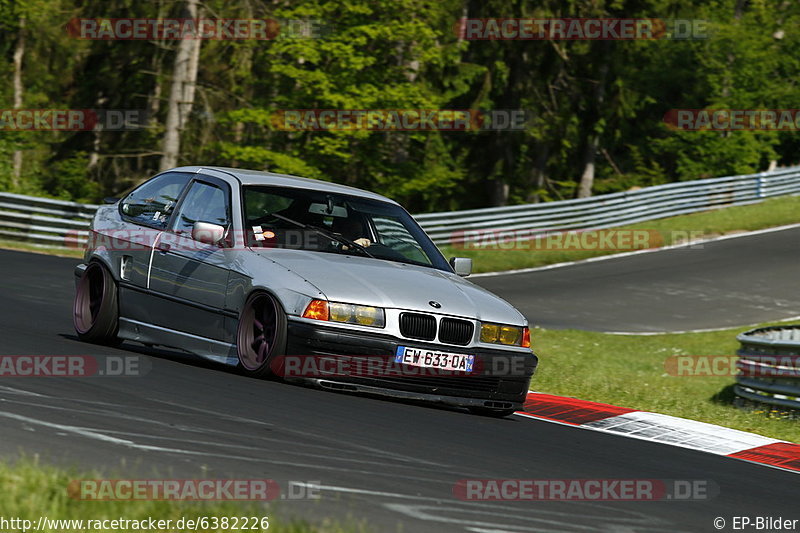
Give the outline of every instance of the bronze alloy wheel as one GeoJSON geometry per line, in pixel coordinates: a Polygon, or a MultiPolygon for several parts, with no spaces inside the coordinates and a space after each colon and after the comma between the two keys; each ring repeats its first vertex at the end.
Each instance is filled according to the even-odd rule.
{"type": "Polygon", "coordinates": [[[259,377],[266,377],[272,375],[275,370],[269,365],[276,357],[282,355],[285,348],[287,327],[285,314],[280,305],[272,295],[264,292],[254,293],[249,297],[241,313],[237,336],[238,357],[241,369],[247,374],[259,377]]]}

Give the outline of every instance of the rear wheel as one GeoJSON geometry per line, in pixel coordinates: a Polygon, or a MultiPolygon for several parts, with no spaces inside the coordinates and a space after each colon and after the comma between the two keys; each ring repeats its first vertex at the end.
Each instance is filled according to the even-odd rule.
{"type": "Polygon", "coordinates": [[[287,326],[286,316],[281,306],[273,296],[263,291],[250,296],[246,302],[240,316],[237,337],[237,348],[240,368],[244,373],[256,377],[267,377],[275,374],[271,364],[276,358],[283,354],[286,346],[287,326]]]}
{"type": "Polygon", "coordinates": [[[90,262],[85,270],[78,283],[73,308],[73,323],[79,339],[88,342],[109,345],[118,344],[118,290],[117,285],[110,272],[101,264],[97,262],[90,262]]]}

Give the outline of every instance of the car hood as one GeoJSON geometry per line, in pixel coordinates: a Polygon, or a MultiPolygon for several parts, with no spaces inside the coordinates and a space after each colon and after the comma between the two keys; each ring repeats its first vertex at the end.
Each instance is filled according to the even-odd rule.
{"type": "Polygon", "coordinates": [[[329,300],[399,309],[425,311],[495,322],[519,325],[526,323],[525,317],[506,301],[484,289],[473,284],[454,274],[431,268],[363,257],[295,250],[256,250],[256,253],[277,263],[300,276],[322,292],[329,300]],[[441,304],[441,308],[436,309],[429,305],[430,300],[441,304]]]}

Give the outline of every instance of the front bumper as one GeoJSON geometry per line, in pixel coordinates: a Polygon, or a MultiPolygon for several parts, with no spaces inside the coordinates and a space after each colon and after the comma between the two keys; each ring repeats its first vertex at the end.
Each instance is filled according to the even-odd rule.
{"type": "Polygon", "coordinates": [[[315,384],[325,388],[433,402],[456,406],[501,409],[519,409],[528,392],[530,379],[537,367],[538,359],[532,352],[518,352],[480,348],[451,346],[397,338],[384,334],[346,331],[336,328],[289,321],[286,355],[309,356],[378,356],[393,358],[399,346],[411,346],[419,348],[474,355],[476,359],[475,368],[480,369],[469,375],[453,376],[426,376],[410,375],[310,377],[315,384]]]}

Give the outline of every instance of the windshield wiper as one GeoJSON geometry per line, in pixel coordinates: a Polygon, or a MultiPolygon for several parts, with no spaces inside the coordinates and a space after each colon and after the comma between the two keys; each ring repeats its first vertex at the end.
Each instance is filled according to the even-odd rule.
{"type": "Polygon", "coordinates": [[[270,216],[272,216],[295,225],[303,229],[307,229],[315,232],[325,237],[339,242],[353,248],[357,249],[370,258],[377,258],[372,254],[363,246],[338,234],[333,233],[313,225],[306,224],[275,213],[270,216]]]}

